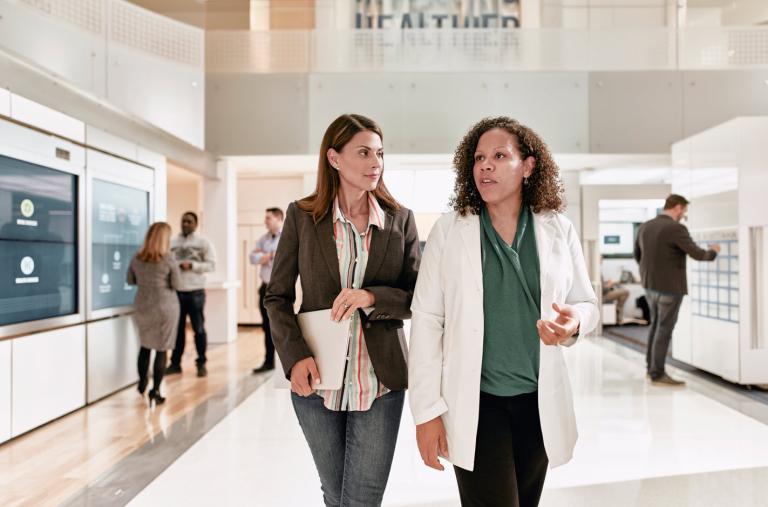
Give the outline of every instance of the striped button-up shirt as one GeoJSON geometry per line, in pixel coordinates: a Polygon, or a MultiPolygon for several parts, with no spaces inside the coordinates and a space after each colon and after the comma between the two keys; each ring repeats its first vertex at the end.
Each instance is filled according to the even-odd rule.
{"type": "MultiPolygon", "coordinates": [[[[387,393],[388,389],[379,382],[370,359],[364,337],[362,323],[359,315],[356,311],[350,319],[349,330],[350,337],[344,382],[340,390],[321,390],[316,393],[325,399],[324,406],[331,410],[365,411],[369,410],[375,399],[387,393]]],[[[367,229],[359,233],[353,223],[344,217],[338,202],[338,197],[334,202],[333,213],[334,233],[342,288],[361,289],[368,259],[372,227],[383,228],[386,216],[373,194],[368,193],[369,215],[367,229]]]]}

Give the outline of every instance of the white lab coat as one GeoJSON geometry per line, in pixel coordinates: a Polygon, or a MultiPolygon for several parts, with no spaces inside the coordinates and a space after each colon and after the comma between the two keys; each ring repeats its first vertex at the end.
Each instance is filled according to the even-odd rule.
{"type": "MultiPolygon", "coordinates": [[[[447,434],[449,461],[466,470],[473,470],[478,420],[484,333],[480,219],[477,215],[461,216],[456,212],[441,217],[431,231],[423,256],[413,299],[409,360],[409,400],[415,423],[421,424],[441,415],[447,434]]],[[[597,299],[590,283],[578,237],[571,222],[561,214],[542,212],[534,215],[534,226],[541,273],[541,319],[553,320],[557,317],[551,303],[574,305],[580,318],[580,336],[594,330],[598,320],[597,299]]],[[[578,436],[573,408],[571,388],[561,347],[540,344],[538,396],[542,434],[550,467],[562,465],[571,459],[578,436]]],[[[572,337],[563,345],[572,345],[577,339],[572,337]]]]}

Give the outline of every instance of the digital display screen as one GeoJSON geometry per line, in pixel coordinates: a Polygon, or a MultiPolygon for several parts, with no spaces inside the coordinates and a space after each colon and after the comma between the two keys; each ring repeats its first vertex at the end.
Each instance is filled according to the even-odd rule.
{"type": "Polygon", "coordinates": [[[149,223],[149,192],[110,182],[94,179],[92,185],[91,220],[92,224],[91,245],[91,296],[92,310],[132,305],[137,288],[126,284],[126,273],[132,257],[141,246],[149,223]]]}
{"type": "Polygon", "coordinates": [[[78,288],[77,283],[77,176],[49,168],[0,155],[0,326],[77,313],[78,288]]]}

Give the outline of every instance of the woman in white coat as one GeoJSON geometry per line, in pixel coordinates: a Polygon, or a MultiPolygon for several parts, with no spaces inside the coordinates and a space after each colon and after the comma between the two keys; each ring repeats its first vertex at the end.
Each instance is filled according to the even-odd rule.
{"type": "Polygon", "coordinates": [[[590,283],[577,235],[571,223],[560,213],[564,207],[558,169],[544,142],[530,129],[507,117],[484,119],[471,128],[455,152],[454,162],[457,178],[452,205],[454,212],[444,215],[432,229],[426,245],[413,300],[409,363],[409,398],[417,429],[418,448],[426,465],[443,471],[438,454],[453,463],[463,506],[535,506],[539,501],[548,465],[554,467],[570,461],[577,437],[571,390],[561,347],[574,344],[578,336],[592,331],[598,319],[597,300],[590,283]]]}

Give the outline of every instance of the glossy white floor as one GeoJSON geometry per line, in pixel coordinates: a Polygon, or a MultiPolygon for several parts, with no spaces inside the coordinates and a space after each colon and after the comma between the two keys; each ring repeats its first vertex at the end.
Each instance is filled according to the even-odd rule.
{"type": "MultiPolygon", "coordinates": [[[[692,505],[768,505],[768,426],[711,398],[702,382],[676,372],[690,382],[688,388],[656,388],[644,379],[643,358],[638,354],[600,340],[583,342],[568,351],[568,361],[575,392],[580,438],[573,462],[549,472],[541,505],[627,506],[692,505]]],[[[191,506],[230,505],[287,506],[322,506],[319,485],[310,455],[296,421],[287,392],[273,389],[269,382],[252,395],[137,496],[130,506],[180,505],[191,506]]],[[[384,504],[392,506],[459,506],[453,471],[437,472],[423,467],[416,447],[411,416],[406,407],[397,449],[384,504]]]]}

